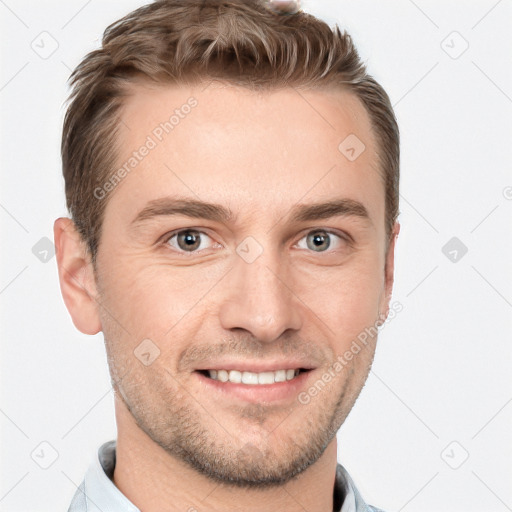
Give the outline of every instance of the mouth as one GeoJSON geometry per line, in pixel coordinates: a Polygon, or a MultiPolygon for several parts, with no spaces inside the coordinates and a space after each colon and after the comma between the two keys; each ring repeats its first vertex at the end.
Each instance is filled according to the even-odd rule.
{"type": "Polygon", "coordinates": [[[206,369],[196,370],[192,373],[197,376],[205,394],[211,401],[218,401],[223,404],[237,401],[270,405],[272,403],[288,404],[296,399],[297,395],[306,388],[311,376],[315,372],[311,369],[305,368],[284,368],[271,371],[256,372],[239,369],[206,369]]]}
{"type": "Polygon", "coordinates": [[[210,379],[224,383],[230,382],[237,384],[243,384],[253,386],[270,385],[290,381],[296,378],[302,373],[311,371],[309,369],[301,368],[295,369],[281,369],[273,371],[254,372],[239,370],[214,369],[210,370],[195,370],[199,373],[210,379]]]}

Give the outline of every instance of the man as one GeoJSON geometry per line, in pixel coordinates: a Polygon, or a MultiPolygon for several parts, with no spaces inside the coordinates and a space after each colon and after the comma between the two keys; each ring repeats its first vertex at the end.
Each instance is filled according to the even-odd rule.
{"type": "Polygon", "coordinates": [[[379,510],[366,504],[344,467],[337,462],[336,434],[355,402],[365,382],[374,357],[378,328],[388,316],[393,282],[394,250],[398,229],[399,135],[388,95],[366,72],[349,36],[292,6],[237,0],[161,0],[140,8],[107,28],[101,49],[91,52],[71,75],[72,95],[64,123],[62,151],[67,203],[72,217],[57,219],[54,230],[62,295],[76,327],[86,335],[103,331],[115,399],[118,439],[104,444],[72,501],[69,511],[307,511],[311,512],[379,510]]]}

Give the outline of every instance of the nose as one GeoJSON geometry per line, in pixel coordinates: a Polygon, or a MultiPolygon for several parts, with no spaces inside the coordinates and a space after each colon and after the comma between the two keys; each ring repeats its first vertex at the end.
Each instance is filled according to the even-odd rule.
{"type": "Polygon", "coordinates": [[[287,277],[289,273],[284,271],[283,266],[279,261],[279,255],[265,250],[252,264],[245,261],[240,257],[236,258],[234,266],[226,277],[227,281],[225,284],[228,291],[221,305],[219,315],[222,327],[227,330],[242,329],[249,332],[257,339],[263,343],[270,343],[280,338],[287,330],[298,331],[302,326],[301,302],[294,292],[293,285],[287,277]]]}

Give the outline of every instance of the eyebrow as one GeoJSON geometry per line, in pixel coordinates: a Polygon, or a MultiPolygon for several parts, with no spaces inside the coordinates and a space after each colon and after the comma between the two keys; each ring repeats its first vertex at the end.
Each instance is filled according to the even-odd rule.
{"type": "MultiPolygon", "coordinates": [[[[226,223],[233,222],[237,218],[231,210],[223,205],[192,199],[160,198],[149,202],[136,216],[131,223],[132,225],[141,223],[148,220],[162,216],[174,216],[179,215],[192,218],[205,219],[226,223]]],[[[363,204],[355,200],[347,198],[340,198],[323,202],[308,204],[297,204],[290,211],[290,222],[301,222],[328,219],[334,217],[353,217],[360,218],[371,224],[369,213],[363,204]]]]}

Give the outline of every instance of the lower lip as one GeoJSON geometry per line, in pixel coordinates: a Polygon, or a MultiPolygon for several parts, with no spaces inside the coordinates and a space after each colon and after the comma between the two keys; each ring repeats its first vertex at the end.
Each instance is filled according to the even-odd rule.
{"type": "Polygon", "coordinates": [[[208,388],[223,394],[228,398],[236,397],[246,402],[258,403],[267,402],[286,401],[296,397],[305,386],[306,381],[308,380],[312,370],[302,372],[296,377],[289,381],[274,383],[275,384],[250,385],[241,383],[223,382],[207,377],[198,371],[194,372],[198,377],[208,388]]]}

